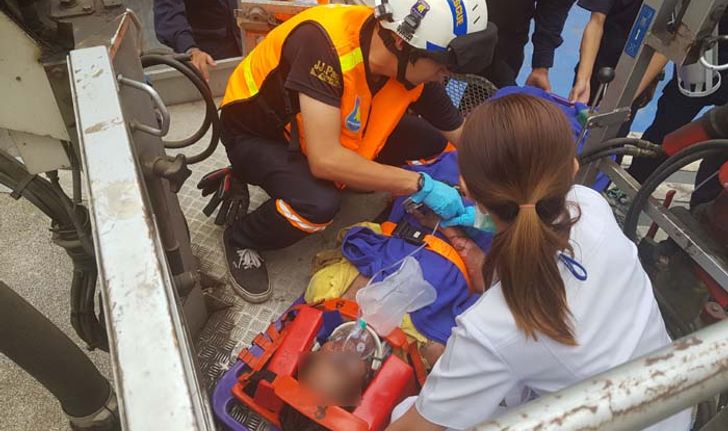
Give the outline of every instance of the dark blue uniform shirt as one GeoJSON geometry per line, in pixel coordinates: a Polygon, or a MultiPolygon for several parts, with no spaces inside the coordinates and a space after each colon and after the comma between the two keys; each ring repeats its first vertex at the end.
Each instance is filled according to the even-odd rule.
{"type": "Polygon", "coordinates": [[[235,0],[154,0],[154,15],[155,31],[158,39],[176,52],[183,53],[191,48],[196,47],[206,52],[216,59],[232,57],[241,55],[241,47],[240,34],[234,18],[235,0]]]}

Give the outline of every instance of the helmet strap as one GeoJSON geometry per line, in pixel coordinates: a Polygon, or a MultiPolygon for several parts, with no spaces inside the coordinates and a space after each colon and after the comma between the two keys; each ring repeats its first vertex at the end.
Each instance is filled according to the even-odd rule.
{"type": "Polygon", "coordinates": [[[396,78],[408,91],[413,89],[417,86],[406,79],[406,74],[407,64],[410,62],[414,63],[412,54],[413,54],[411,46],[405,43],[400,51],[397,49],[394,36],[391,31],[384,28],[380,25],[378,29],[378,34],[383,41],[385,46],[397,59],[397,73],[396,78]]]}

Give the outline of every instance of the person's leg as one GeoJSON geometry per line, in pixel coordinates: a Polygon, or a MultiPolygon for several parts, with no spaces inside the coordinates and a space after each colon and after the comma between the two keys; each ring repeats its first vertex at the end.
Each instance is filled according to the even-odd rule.
{"type": "Polygon", "coordinates": [[[535,0],[488,0],[487,3],[489,15],[488,19],[498,27],[498,41],[496,47],[496,56],[504,61],[512,71],[516,77],[522,66],[524,59],[524,48],[529,39],[530,24],[535,12],[535,0]]]}
{"type": "Polygon", "coordinates": [[[244,182],[262,187],[272,198],[234,225],[235,229],[234,239],[242,246],[262,250],[278,249],[291,245],[309,234],[323,230],[331,221],[339,208],[340,200],[340,193],[333,183],[316,178],[312,175],[306,158],[299,152],[290,151],[287,145],[273,140],[256,137],[241,137],[225,147],[234,172],[244,182]]]}
{"type": "Polygon", "coordinates": [[[384,147],[376,159],[377,162],[394,166],[400,166],[409,161],[424,159],[428,159],[441,153],[447,145],[447,140],[436,128],[420,117],[414,115],[406,114],[389,137],[384,147]]]}
{"type": "MultiPolygon", "coordinates": [[[[642,139],[661,145],[665,136],[690,122],[702,108],[711,104],[710,98],[691,98],[680,93],[678,85],[676,76],[666,85],[658,102],[657,111],[653,122],[644,133],[642,139]]],[[[644,181],[665,159],[635,158],[627,171],[640,182],[644,181]]]]}
{"type": "Polygon", "coordinates": [[[530,28],[530,22],[535,12],[535,0],[487,0],[489,21],[494,23],[498,28],[498,39],[492,63],[484,70],[477,74],[487,79],[499,88],[516,85],[516,80],[524,59],[524,48],[528,40],[530,28]]]}
{"type": "Polygon", "coordinates": [[[501,88],[516,85],[516,79],[517,75],[505,61],[496,53],[490,65],[484,70],[476,74],[486,79],[496,86],[496,88],[501,88]]]}
{"type": "Polygon", "coordinates": [[[290,245],[310,234],[323,230],[331,221],[338,210],[340,201],[340,193],[332,183],[315,178],[311,173],[306,158],[299,152],[291,152],[285,143],[258,137],[241,136],[225,141],[227,153],[234,172],[244,182],[262,187],[272,197],[258,208],[226,229],[223,235],[226,261],[233,284],[239,294],[249,301],[258,302],[267,299],[271,292],[267,275],[256,251],[282,248],[290,245]]]}

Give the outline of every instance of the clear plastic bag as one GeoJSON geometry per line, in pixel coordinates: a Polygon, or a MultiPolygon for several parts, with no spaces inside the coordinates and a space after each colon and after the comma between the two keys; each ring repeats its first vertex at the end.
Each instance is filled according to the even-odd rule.
{"type": "Polygon", "coordinates": [[[407,256],[398,270],[379,282],[373,283],[362,289],[357,293],[356,298],[364,320],[375,329],[380,336],[386,336],[401,323],[405,313],[412,312],[431,304],[436,300],[437,293],[434,287],[424,279],[419,262],[413,256],[407,256]]]}

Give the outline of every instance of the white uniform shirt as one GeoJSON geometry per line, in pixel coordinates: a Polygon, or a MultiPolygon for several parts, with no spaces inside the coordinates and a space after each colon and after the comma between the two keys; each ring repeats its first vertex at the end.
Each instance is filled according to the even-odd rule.
{"type": "MultiPolygon", "coordinates": [[[[458,318],[444,354],[436,364],[415,404],[419,413],[430,422],[454,429],[466,429],[496,416],[503,411],[499,406],[507,395],[521,392],[525,386],[540,395],[556,391],[669,344],[670,340],[653,294],[650,280],[639,262],[636,246],[624,236],[617,224],[608,204],[600,194],[584,186],[574,186],[567,197],[568,201],[577,203],[581,211],[580,220],[572,227],[570,241],[574,251],[574,259],[587,270],[587,280],[579,281],[560,260],[559,267],[564,281],[568,305],[573,316],[573,329],[578,346],[566,346],[542,335],[536,341],[529,339],[518,329],[506,303],[499,283],[494,285],[470,308],[458,318]]],[[[684,411],[654,426],[649,430],[682,431],[689,429],[691,418],[690,411],[684,411]]]]}

